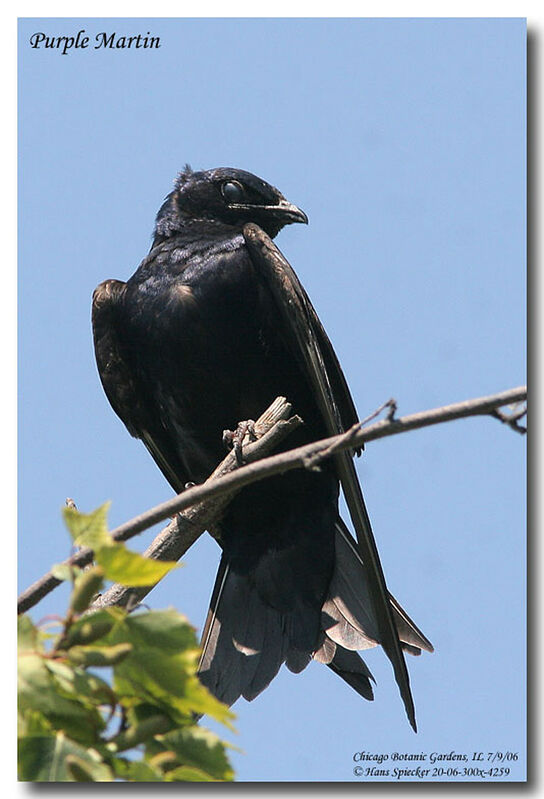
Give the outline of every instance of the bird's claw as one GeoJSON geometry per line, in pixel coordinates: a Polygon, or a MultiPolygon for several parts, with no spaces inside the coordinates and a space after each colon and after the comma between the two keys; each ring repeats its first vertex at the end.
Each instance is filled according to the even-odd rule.
{"type": "Polygon", "coordinates": [[[243,465],[242,446],[244,438],[248,436],[250,441],[256,441],[257,437],[255,429],[255,423],[252,419],[247,421],[239,422],[235,431],[227,430],[223,430],[223,442],[226,448],[235,450],[234,451],[238,467],[243,465]]]}

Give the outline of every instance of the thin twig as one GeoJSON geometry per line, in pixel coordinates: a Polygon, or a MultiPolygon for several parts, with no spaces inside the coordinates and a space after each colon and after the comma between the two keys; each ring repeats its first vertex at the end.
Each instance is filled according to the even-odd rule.
{"type": "MultiPolygon", "coordinates": [[[[296,468],[304,468],[309,459],[313,467],[321,460],[340,450],[359,448],[365,443],[388,436],[444,422],[476,415],[493,415],[497,408],[527,400],[527,387],[519,387],[496,394],[429,410],[396,419],[391,417],[394,410],[388,414],[388,418],[377,422],[362,430],[359,422],[344,433],[301,447],[249,463],[257,450],[276,435],[281,435],[280,422],[273,426],[265,436],[244,448],[244,458],[248,464],[234,471],[235,459],[234,453],[229,454],[233,461],[230,466],[225,465],[228,458],[220,465],[221,475],[208,480],[203,484],[195,486],[115,529],[112,534],[116,540],[126,540],[159,522],[199,503],[217,502],[218,497],[231,494],[251,483],[296,468]]],[[[23,612],[34,605],[61,582],[48,573],[19,597],[18,611],[23,612]]],[[[84,565],[92,560],[92,551],[82,550],[66,562],[71,565],[84,565]]],[[[168,528],[159,535],[164,537],[162,546],[168,548],[172,543],[174,531],[168,528]]],[[[193,531],[195,541],[201,531],[193,531]]],[[[291,421],[282,423],[288,426],[291,421]]]]}
{"type": "MultiPolygon", "coordinates": [[[[393,421],[397,407],[396,401],[392,398],[382,404],[373,412],[347,430],[343,436],[337,436],[332,439],[330,445],[305,459],[304,464],[304,468],[311,470],[317,470],[319,462],[345,449],[345,444],[349,441],[354,441],[358,436],[362,428],[378,416],[388,407],[388,412],[386,418],[389,421],[393,421]]],[[[357,451],[357,446],[354,446],[352,450],[357,451]]]]}
{"type": "Polygon", "coordinates": [[[527,427],[518,423],[520,419],[527,415],[527,406],[523,406],[516,411],[512,411],[509,415],[498,409],[493,410],[490,415],[509,426],[515,431],[521,434],[525,434],[527,431],[527,427]]]}

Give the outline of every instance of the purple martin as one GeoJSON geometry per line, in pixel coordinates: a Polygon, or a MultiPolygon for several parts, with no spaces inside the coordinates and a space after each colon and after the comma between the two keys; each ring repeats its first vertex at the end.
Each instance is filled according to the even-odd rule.
{"type": "MultiPolygon", "coordinates": [[[[272,240],[286,224],[308,222],[306,214],[265,181],[245,171],[227,167],[195,172],[186,166],[158,212],[150,251],[129,281],[106,280],[94,291],[92,314],[96,361],[107,398],[132,435],[142,440],[175,492],[182,492],[187,483],[202,483],[224,456],[223,430],[235,428],[240,421],[257,418],[278,395],[286,397],[304,422],[279,449],[287,449],[344,431],[358,420],[355,406],[334,350],[299,279],[272,240]]],[[[380,644],[390,659],[409,721],[417,729],[404,652],[432,651],[432,646],[388,591],[351,452],[342,452],[324,462],[319,471],[297,470],[247,486],[233,499],[214,531],[223,551],[202,639],[200,679],[216,697],[230,705],[241,696],[251,701],[270,683],[284,662],[292,672],[301,672],[312,658],[325,664],[366,699],[373,699],[372,675],[357,651],[380,644]],[[338,503],[341,486],[356,535],[355,539],[339,515],[338,503]]]]}

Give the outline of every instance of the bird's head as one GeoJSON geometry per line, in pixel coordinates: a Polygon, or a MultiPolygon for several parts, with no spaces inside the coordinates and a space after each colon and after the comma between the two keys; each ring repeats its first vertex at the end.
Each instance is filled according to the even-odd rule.
{"type": "Polygon", "coordinates": [[[296,206],[288,202],[277,189],[249,172],[232,168],[220,168],[204,171],[193,171],[187,166],[176,178],[174,190],[167,197],[157,216],[155,232],[156,237],[163,238],[183,230],[191,220],[207,221],[240,228],[250,221],[258,225],[273,238],[285,225],[297,222],[308,223],[307,215],[296,206]]]}

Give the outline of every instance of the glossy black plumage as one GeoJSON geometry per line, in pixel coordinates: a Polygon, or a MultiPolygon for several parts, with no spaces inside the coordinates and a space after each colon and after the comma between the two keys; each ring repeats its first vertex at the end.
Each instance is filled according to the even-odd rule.
{"type": "MultiPolygon", "coordinates": [[[[173,488],[180,492],[187,482],[202,482],[223,456],[222,431],[245,419],[256,419],[278,395],[286,396],[305,423],[284,444],[285,449],[341,431],[356,421],[356,411],[334,351],[295,273],[271,240],[286,223],[307,221],[306,216],[270,185],[243,170],[223,169],[195,172],[186,167],[158,214],[152,250],[128,282],[107,281],[98,287],[93,298],[93,327],[97,363],[106,395],[131,434],[142,439],[173,488]]],[[[364,697],[372,699],[371,674],[355,650],[381,644],[390,658],[410,722],[415,729],[415,717],[402,648],[416,654],[432,647],[387,591],[364,502],[350,453],[342,453],[324,464],[320,472],[294,471],[247,487],[233,500],[218,528],[223,553],[203,637],[201,680],[220,698],[230,704],[241,695],[250,700],[266,687],[284,661],[292,671],[301,671],[312,657],[326,664],[364,697]],[[357,536],[356,543],[338,515],[338,495],[341,482],[357,536]]]]}

